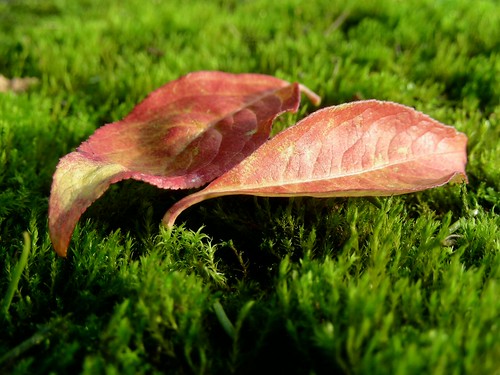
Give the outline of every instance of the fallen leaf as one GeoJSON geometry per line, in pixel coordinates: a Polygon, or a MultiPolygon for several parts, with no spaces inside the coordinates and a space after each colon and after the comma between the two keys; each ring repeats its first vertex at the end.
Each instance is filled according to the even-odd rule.
{"type": "Polygon", "coordinates": [[[15,77],[10,79],[0,74],[0,92],[11,92],[18,93],[26,91],[32,86],[38,83],[38,79],[33,77],[15,77]]]}
{"type": "Polygon", "coordinates": [[[165,85],[152,93],[123,120],[101,127],[75,151],[61,158],[54,175],[49,203],[49,232],[55,250],[61,256],[65,256],[73,230],[82,213],[115,182],[126,179],[142,180],[161,188],[181,189],[198,187],[214,179],[241,161],[268,139],[273,121],[279,114],[288,111],[296,111],[299,105],[301,88],[314,102],[320,99],[299,84],[292,84],[274,77],[257,74],[232,74],[220,72],[195,72],[165,85]]]}
{"type": "Polygon", "coordinates": [[[168,227],[172,227],[178,215],[188,207],[207,199],[228,195],[240,194],[273,197],[310,196],[314,197],[387,196],[414,192],[439,186],[451,182],[466,181],[465,169],[467,136],[413,109],[396,103],[369,100],[345,104],[320,110],[272,138],[234,168],[217,178],[204,189],[186,197],[169,209],[162,221],[168,227]]]}

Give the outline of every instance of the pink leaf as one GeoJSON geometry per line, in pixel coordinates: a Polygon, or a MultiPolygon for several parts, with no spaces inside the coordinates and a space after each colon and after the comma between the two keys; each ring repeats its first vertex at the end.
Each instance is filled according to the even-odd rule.
{"type": "Polygon", "coordinates": [[[368,100],[326,108],[314,113],[290,128],[278,134],[235,167],[216,179],[204,189],[186,197],[177,203],[166,213],[162,223],[171,228],[180,213],[190,206],[207,199],[221,196],[239,194],[280,197],[303,196],[321,197],[352,196],[385,196],[408,193],[436,187],[451,182],[466,181],[465,169],[467,137],[453,128],[442,124],[411,108],[396,103],[368,100]]]}
{"type": "MultiPolygon", "coordinates": [[[[189,74],[154,91],[123,120],[101,127],[75,151],[62,158],[53,177],[49,207],[49,232],[54,247],[59,256],[65,256],[71,235],[78,220],[87,207],[107,190],[110,184],[126,179],[141,180],[162,188],[177,189],[194,188],[207,183],[233,167],[268,139],[273,120],[280,114],[287,111],[296,111],[299,104],[301,86],[269,76],[254,74],[232,74],[220,72],[198,72],[189,74]]],[[[303,87],[304,92],[315,102],[320,98],[303,87]]]]}

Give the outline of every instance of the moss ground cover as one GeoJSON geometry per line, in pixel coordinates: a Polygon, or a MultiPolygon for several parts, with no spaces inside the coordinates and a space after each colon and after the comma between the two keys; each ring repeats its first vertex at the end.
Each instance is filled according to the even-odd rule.
{"type": "MultiPolygon", "coordinates": [[[[500,367],[500,243],[498,206],[500,202],[500,7],[496,1],[296,1],[185,1],[181,2],[10,0],[0,2],[0,74],[9,77],[36,77],[39,82],[24,93],[0,92],[0,373],[70,373],[252,373],[256,372],[378,374],[495,374],[500,367]],[[47,234],[47,204],[52,175],[59,158],[69,152],[102,124],[120,119],[154,88],[191,71],[212,69],[233,72],[258,72],[304,83],[323,97],[323,106],[370,98],[390,100],[414,107],[469,135],[469,185],[445,187],[407,196],[378,199],[275,199],[236,197],[216,199],[191,208],[179,218],[179,224],[171,233],[158,226],[164,211],[187,192],[165,191],[137,182],[118,183],[87,211],[75,231],[67,260],[55,256],[47,234]]],[[[298,114],[284,116],[275,126],[278,132],[314,109],[305,102],[298,114]]]]}

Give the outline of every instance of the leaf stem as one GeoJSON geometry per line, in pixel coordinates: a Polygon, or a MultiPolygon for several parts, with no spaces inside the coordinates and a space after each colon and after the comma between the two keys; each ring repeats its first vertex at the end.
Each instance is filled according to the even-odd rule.
{"type": "Polygon", "coordinates": [[[314,92],[306,86],[302,84],[299,84],[300,91],[305,94],[308,98],[313,104],[313,105],[318,106],[321,104],[321,97],[314,92]]]}
{"type": "Polygon", "coordinates": [[[207,199],[218,197],[221,194],[205,194],[203,189],[202,191],[187,196],[177,202],[171,207],[167,211],[164,216],[162,220],[162,224],[167,228],[172,228],[174,225],[177,218],[181,212],[193,205],[207,199]]]}

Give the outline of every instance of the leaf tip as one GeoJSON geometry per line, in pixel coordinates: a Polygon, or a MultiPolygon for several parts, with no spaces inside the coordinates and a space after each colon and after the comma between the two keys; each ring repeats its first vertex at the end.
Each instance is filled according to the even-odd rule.
{"type": "Polygon", "coordinates": [[[49,201],[48,223],[49,227],[49,236],[53,247],[57,255],[63,258],[67,257],[67,251],[73,230],[76,225],[77,218],[72,218],[70,213],[61,206],[57,194],[51,194],[49,201]]]}
{"type": "Polygon", "coordinates": [[[456,173],[450,178],[449,183],[454,184],[468,184],[468,177],[465,172],[465,171],[461,172],[458,172],[456,173]]]}
{"type": "Polygon", "coordinates": [[[77,151],[64,156],[59,162],[53,177],[49,201],[49,235],[55,251],[60,257],[66,257],[67,251],[73,231],[82,213],[98,198],[106,191],[110,184],[118,181],[126,177],[125,169],[121,165],[100,163],[90,159],[85,155],[77,151]]]}

